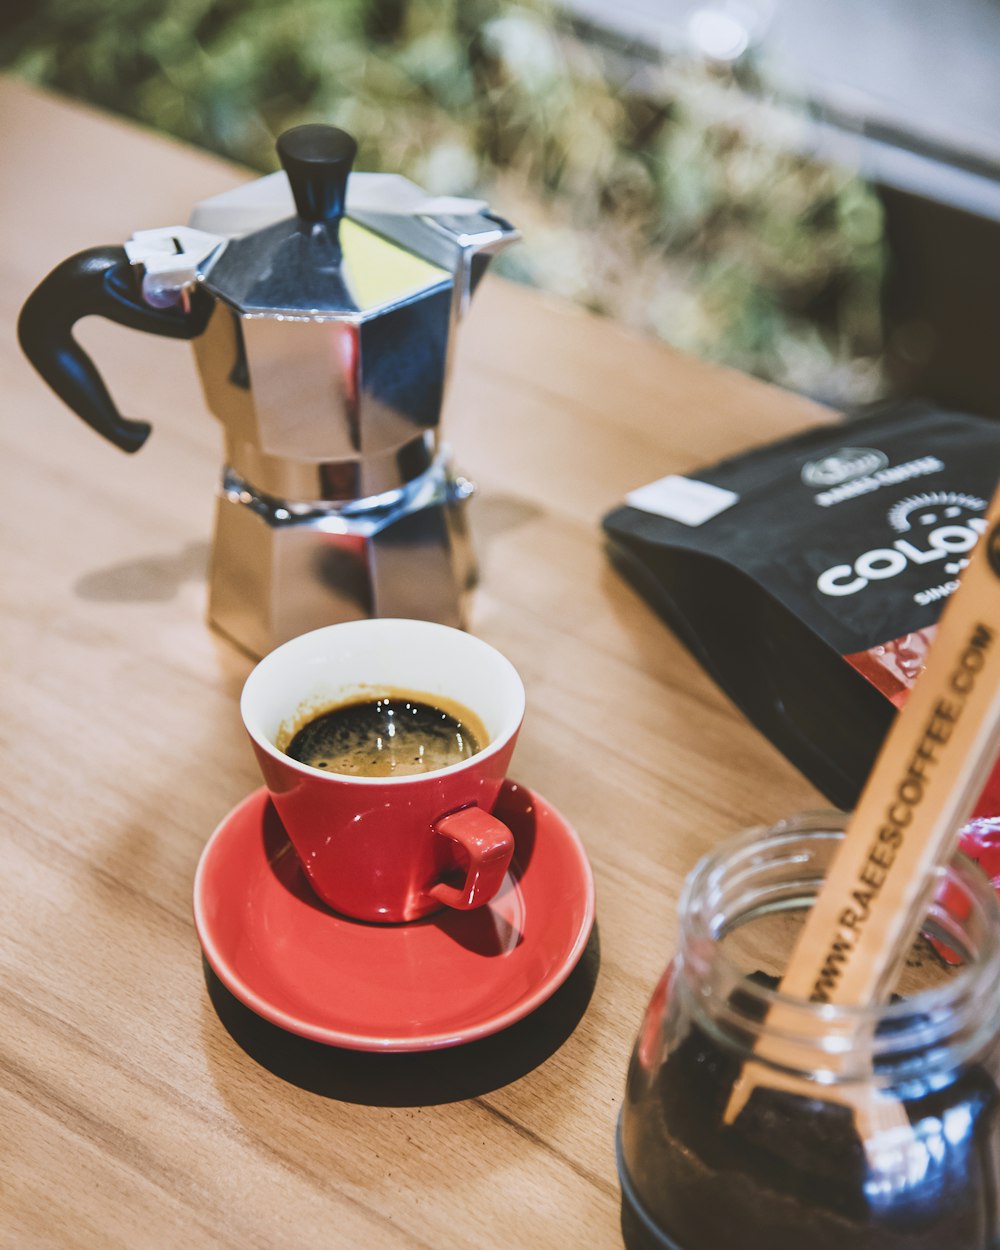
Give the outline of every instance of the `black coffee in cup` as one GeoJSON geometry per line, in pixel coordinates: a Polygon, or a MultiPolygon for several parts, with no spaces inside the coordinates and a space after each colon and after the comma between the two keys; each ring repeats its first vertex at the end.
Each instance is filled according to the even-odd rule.
{"type": "Polygon", "coordinates": [[[488,736],[478,716],[460,704],[433,696],[394,691],[354,699],[321,711],[299,727],[283,750],[292,758],[304,764],[333,773],[365,777],[387,777],[415,775],[441,769],[468,759],[488,744],[488,736]]]}

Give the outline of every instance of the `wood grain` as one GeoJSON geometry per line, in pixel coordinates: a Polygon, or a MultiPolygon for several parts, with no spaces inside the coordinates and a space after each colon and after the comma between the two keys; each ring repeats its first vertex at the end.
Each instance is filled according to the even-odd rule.
{"type": "Polygon", "coordinates": [[[808,784],[734,710],[648,608],[612,571],[601,547],[600,518],[628,489],[827,418],[812,404],[644,340],[566,305],[490,277],[464,329],[449,407],[450,438],[460,465],[479,485],[471,516],[482,572],[471,627],[513,660],[525,679],[529,708],[513,771],[561,809],[579,830],[596,871],[599,931],[584,970],[597,985],[578,979],[560,1006],[505,1040],[424,1064],[337,1054],[255,1029],[234,1003],[209,996],[190,913],[197,856],[218,820],[259,781],[238,715],[237,696],[252,663],[205,625],[205,570],[222,440],[203,403],[188,347],[95,321],[80,328],[125,413],[153,421],[149,444],[130,458],[98,439],[46,390],[19,354],[12,329],[22,300],[55,262],[81,247],[121,242],[135,229],[184,221],[191,204],[247,177],[216,159],[9,80],[0,82],[3,162],[2,308],[4,514],[0,537],[2,907],[0,937],[0,1245],[14,1247],[477,1247],[619,1246],[614,1130],[631,1044],[649,993],[672,950],[678,889],[695,860],[724,833],[822,802],[808,784]]]}

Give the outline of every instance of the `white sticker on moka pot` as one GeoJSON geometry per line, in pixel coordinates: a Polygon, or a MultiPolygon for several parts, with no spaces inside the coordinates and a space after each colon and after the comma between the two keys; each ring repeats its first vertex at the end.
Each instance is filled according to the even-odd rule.
{"type": "Polygon", "coordinates": [[[627,504],[636,509],[673,520],[692,527],[700,526],[739,502],[739,494],[706,482],[677,475],[669,475],[628,493],[625,498],[627,504]]]}
{"type": "Polygon", "coordinates": [[[135,232],[125,244],[125,250],[131,264],[143,266],[142,291],[143,297],[152,307],[167,308],[178,304],[182,291],[195,283],[200,268],[211,254],[226,240],[222,237],[186,226],[175,225],[135,232]]]}

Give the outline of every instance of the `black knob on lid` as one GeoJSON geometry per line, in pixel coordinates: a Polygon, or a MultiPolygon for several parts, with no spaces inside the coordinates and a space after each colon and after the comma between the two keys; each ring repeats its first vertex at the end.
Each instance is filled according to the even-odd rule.
{"type": "Polygon", "coordinates": [[[299,216],[305,220],[316,222],[340,220],[344,212],[347,181],[357,150],[357,144],[351,135],[333,126],[322,124],[307,124],[285,131],[277,140],[277,152],[290,183],[299,216]]]}

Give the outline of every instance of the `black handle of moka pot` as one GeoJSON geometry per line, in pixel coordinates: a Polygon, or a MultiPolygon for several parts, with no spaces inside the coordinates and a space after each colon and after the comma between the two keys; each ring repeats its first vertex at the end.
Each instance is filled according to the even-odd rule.
{"type": "Polygon", "coordinates": [[[92,360],[76,341],[72,332],[76,322],[87,315],[99,315],[119,324],[173,338],[192,339],[204,329],[212,300],[205,292],[195,290],[189,309],[156,309],[142,302],[135,292],[133,270],[123,247],[113,246],[88,249],[61,262],[38,286],[23,305],[18,322],[19,343],[31,363],[53,391],[91,427],[124,451],[133,452],[143,445],[151,430],[150,424],[121,416],[92,360]]]}
{"type": "Polygon", "coordinates": [[[347,132],[326,124],[305,124],[286,131],[277,140],[278,154],[289,181],[299,217],[308,222],[336,223],[344,216],[347,182],[357,151],[356,141],[347,132]]]}

